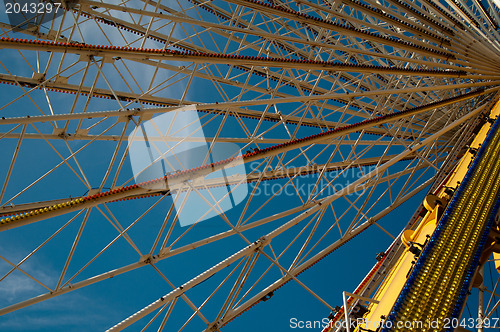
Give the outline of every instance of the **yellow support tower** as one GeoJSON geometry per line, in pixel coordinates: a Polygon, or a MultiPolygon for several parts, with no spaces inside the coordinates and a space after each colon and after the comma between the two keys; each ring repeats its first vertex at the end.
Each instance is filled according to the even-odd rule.
{"type": "MultiPolygon", "coordinates": [[[[476,167],[463,191],[462,195],[456,199],[455,208],[451,211],[447,210],[448,223],[441,232],[441,236],[435,241],[425,263],[421,263],[420,271],[409,291],[406,300],[400,308],[393,308],[410,276],[414,269],[418,257],[431,238],[447,205],[451,198],[449,188],[457,188],[464,180],[477,152],[485,141],[493,125],[486,122],[476,136],[468,151],[462,158],[457,167],[438,191],[426,197],[424,203],[426,211],[415,230],[406,230],[400,238],[407,248],[397,261],[372,298],[378,303],[370,305],[369,312],[364,316],[365,322],[360,328],[367,330],[374,330],[393,313],[392,320],[384,324],[401,326],[387,326],[385,330],[398,331],[432,331],[443,329],[459,300],[460,287],[464,281],[467,266],[477,254],[474,249],[478,245],[491,212],[495,204],[500,187],[500,166],[497,161],[500,154],[500,130],[492,133],[489,146],[478,161],[476,167]]],[[[492,118],[498,117],[500,113],[500,102],[496,102],[490,114],[492,118]]]]}

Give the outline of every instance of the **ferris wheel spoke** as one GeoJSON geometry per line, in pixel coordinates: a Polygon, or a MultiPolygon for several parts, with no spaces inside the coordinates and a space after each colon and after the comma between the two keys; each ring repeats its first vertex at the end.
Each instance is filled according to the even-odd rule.
{"type": "MultiPolygon", "coordinates": [[[[116,50],[104,46],[63,43],[56,45],[44,42],[32,43],[28,41],[20,41],[5,38],[0,41],[0,45],[5,48],[9,48],[58,52],[63,52],[85,56],[91,59],[96,56],[100,56],[106,58],[121,57],[131,59],[139,59],[145,56],[151,59],[185,61],[200,63],[208,61],[213,64],[224,64],[229,62],[235,65],[244,65],[289,68],[313,70],[321,70],[325,69],[337,71],[355,71],[361,73],[405,74],[411,76],[422,75],[424,74],[433,77],[458,77],[465,76],[463,71],[452,71],[398,68],[379,66],[335,63],[330,61],[291,60],[289,61],[278,58],[248,57],[236,55],[231,57],[223,54],[185,53],[187,52],[164,50],[150,50],[121,47],[116,50]]],[[[487,79],[495,78],[495,76],[477,75],[465,75],[470,78],[483,78],[487,79]]]]}
{"type": "MultiPolygon", "coordinates": [[[[387,95],[399,92],[403,93],[410,92],[428,91],[433,89],[438,90],[452,90],[454,86],[444,85],[441,87],[424,87],[382,90],[359,93],[344,94],[346,93],[334,94],[305,96],[298,98],[292,97],[258,100],[240,101],[212,104],[200,104],[196,105],[196,110],[208,110],[229,108],[234,112],[234,107],[243,107],[253,105],[259,105],[283,103],[294,102],[300,99],[304,100],[319,101],[326,98],[360,98],[367,95],[387,95]]],[[[65,114],[56,114],[52,115],[9,118],[1,119],[0,124],[8,125],[52,121],[94,118],[121,116],[148,115],[165,112],[176,109],[177,108],[153,108],[151,109],[138,109],[81,113],[65,114]]],[[[456,85],[456,88],[460,88],[490,86],[495,82],[477,82],[479,83],[461,84],[456,85]]],[[[243,109],[239,111],[242,116],[249,116],[256,117],[256,115],[261,113],[253,112],[243,109]]],[[[274,115],[266,113],[272,120],[279,119],[279,115],[274,115]]],[[[360,116],[367,117],[362,113],[352,113],[360,116]]],[[[315,122],[307,123],[313,125],[315,122]]]]}
{"type": "MultiPolygon", "coordinates": [[[[448,40],[431,32],[431,31],[416,27],[412,24],[402,24],[401,20],[395,19],[392,17],[383,13],[372,10],[368,10],[368,7],[358,6],[357,9],[362,9],[361,12],[368,11],[368,15],[367,15],[361,19],[356,19],[348,14],[344,14],[339,11],[335,11],[312,2],[302,2],[303,5],[309,7],[324,18],[326,18],[325,14],[321,15],[320,12],[328,13],[329,17],[333,16],[340,20],[348,21],[350,25],[359,27],[363,26],[371,29],[372,30],[377,30],[381,33],[395,37],[399,37],[394,26],[398,26],[403,29],[414,34],[415,35],[411,37],[415,37],[416,34],[425,36],[428,40],[433,40],[435,45],[449,44],[448,40]],[[369,22],[372,18],[378,16],[383,17],[384,21],[391,24],[387,25],[373,24],[376,22],[369,22]]],[[[405,37],[403,39],[409,42],[413,42],[423,46],[424,44],[414,38],[409,38],[405,37]]],[[[302,11],[303,13],[307,13],[309,11],[302,11]]],[[[352,4],[355,2],[351,2],[348,4],[352,4]]]]}
{"type": "MultiPolygon", "coordinates": [[[[378,119],[373,119],[365,124],[361,123],[357,126],[353,125],[327,132],[318,137],[314,136],[309,138],[292,141],[293,147],[289,146],[288,143],[274,148],[261,150],[255,154],[245,155],[244,162],[251,162],[270,155],[276,155],[294,148],[312,144],[316,141],[328,139],[328,135],[333,137],[352,132],[363,128],[363,126],[370,127],[378,123],[384,123],[382,116],[378,119]]],[[[486,91],[476,91],[478,92],[469,93],[462,96],[456,97],[440,102],[430,104],[426,106],[419,107],[413,111],[415,115],[428,109],[433,109],[438,105],[444,105],[457,102],[461,100],[466,100],[472,96],[484,94],[486,91]]],[[[93,204],[90,200],[84,201],[79,201],[77,205],[73,206],[73,203],[62,209],[58,209],[50,214],[57,215],[93,204]]],[[[210,170],[201,169],[193,172],[193,175],[181,175],[176,176],[177,183],[181,183],[184,178],[189,179],[196,175],[202,175],[211,173],[221,167],[212,166],[210,170]]],[[[119,193],[112,192],[111,195],[104,194],[100,196],[100,201],[108,201],[125,198],[126,194],[121,192],[119,193]]],[[[8,203],[35,184],[33,183],[16,195],[7,202],[8,203]]],[[[17,225],[26,224],[27,220],[8,225],[8,229],[17,225]]],[[[32,216],[28,222],[40,221],[41,216],[32,216]]],[[[67,158],[57,165],[57,167],[63,164],[67,158]]],[[[136,186],[132,188],[136,192],[139,187],[136,186]]],[[[81,148],[70,156],[72,156],[84,148],[81,148]]],[[[394,114],[390,116],[391,120],[395,118],[394,114]]],[[[175,185],[176,181],[174,181],[169,185],[175,185]]],[[[423,141],[429,142],[430,137],[423,141]]],[[[226,163],[233,161],[229,159],[226,163]]],[[[7,228],[4,224],[3,229],[7,228]]],[[[485,107],[484,106],[478,109],[479,110],[485,107]]],[[[411,114],[407,112],[405,114],[411,114]]],[[[40,177],[37,181],[41,179],[40,177]]]]}
{"type": "MultiPolygon", "coordinates": [[[[267,39],[276,39],[275,35],[267,33],[264,31],[248,29],[248,24],[246,29],[241,28],[229,25],[224,25],[203,21],[201,21],[187,17],[162,14],[155,12],[140,11],[129,8],[125,11],[131,11],[135,13],[140,12],[143,14],[164,19],[167,19],[174,22],[187,23],[196,25],[200,25],[204,27],[216,28],[225,31],[229,30],[235,32],[255,35],[267,39]]],[[[348,52],[352,52],[352,49],[338,46],[305,40],[284,35],[280,35],[279,41],[287,41],[300,43],[309,45],[320,46],[327,49],[336,49],[348,52]]],[[[422,60],[421,63],[439,67],[454,68],[460,68],[444,64],[442,64],[431,61],[422,60]]],[[[390,55],[364,51],[360,49],[356,52],[363,54],[369,54],[370,56],[381,57],[391,57],[390,55]]],[[[123,7],[110,4],[106,4],[98,3],[100,7],[103,7],[123,11],[123,7]]],[[[400,57],[393,57],[396,59],[407,61],[411,59],[400,57]]],[[[85,4],[91,5],[95,2],[86,1],[85,4]]],[[[240,20],[238,24],[242,24],[240,20]]],[[[112,19],[112,16],[107,18],[112,19]]],[[[408,27],[408,24],[403,26],[408,27]]],[[[419,61],[415,59],[414,61],[419,61]]]]}
{"type": "MultiPolygon", "coordinates": [[[[312,19],[312,17],[292,10],[288,11],[285,11],[279,7],[268,6],[263,3],[256,2],[248,0],[232,0],[231,3],[240,4],[260,12],[272,14],[285,18],[292,19],[293,21],[320,27],[330,30],[339,31],[358,37],[377,42],[381,42],[380,37],[372,33],[364,33],[359,30],[354,29],[352,30],[341,24],[329,22],[320,18],[316,19],[312,19]]],[[[428,53],[438,57],[439,57],[441,51],[437,51],[437,53],[431,52],[428,44],[428,49],[424,50],[420,46],[409,44],[409,43],[404,46],[410,48],[417,50],[417,52],[428,53]]],[[[395,40],[387,38],[389,39],[383,39],[382,43],[397,47],[402,45],[395,40]]]]}

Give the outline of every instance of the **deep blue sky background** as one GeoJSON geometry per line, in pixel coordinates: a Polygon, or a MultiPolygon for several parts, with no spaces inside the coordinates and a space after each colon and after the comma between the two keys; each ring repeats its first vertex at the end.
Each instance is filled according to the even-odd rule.
{"type": "MultiPolygon", "coordinates": [[[[105,329],[171,291],[171,287],[149,266],[134,271],[31,307],[0,317],[0,331],[96,331],[105,329]]],[[[302,274],[299,279],[333,306],[342,304],[342,291],[353,291],[374,264],[377,253],[386,250],[392,239],[375,226],[371,228],[302,274]]],[[[328,316],[329,310],[293,281],[277,291],[269,301],[259,304],[225,327],[222,331],[247,331],[254,329],[288,331],[290,318],[301,320],[320,320],[328,316]]],[[[158,263],[158,268],[177,286],[199,274],[246,245],[240,238],[232,237],[225,240],[182,255],[172,257],[158,263]]],[[[60,162],[60,158],[44,140],[24,140],[5,198],[10,197],[60,162]]],[[[62,231],[42,250],[22,267],[28,272],[35,274],[50,286],[54,286],[82,220],[81,214],[76,220],[62,231]]],[[[76,212],[43,222],[0,233],[0,255],[14,262],[20,260],[61,226],[76,212]]],[[[66,164],[14,201],[16,204],[64,197],[85,195],[87,190],[66,164]]],[[[71,276],[87,261],[112,240],[117,234],[108,221],[94,208],[66,276],[71,276]]],[[[93,188],[98,186],[113,152],[114,145],[107,142],[93,142],[90,148],[79,153],[78,159],[93,188]]],[[[111,248],[75,280],[80,280],[137,261],[140,256],[121,238],[111,248]]],[[[168,196],[144,219],[128,233],[143,253],[147,252],[172,202],[168,196]]],[[[5,306],[47,291],[18,272],[0,282],[0,306],[5,306]]],[[[395,237],[407,222],[424,197],[425,190],[380,221],[382,225],[395,237]]],[[[156,198],[107,204],[125,228],[157,199],[156,198]]],[[[1,61],[16,75],[31,77],[33,72],[15,50],[1,50],[1,61]]],[[[202,222],[182,244],[228,229],[218,217],[202,222]]],[[[9,117],[40,114],[34,103],[25,97],[0,111],[2,116],[9,117]]],[[[219,98],[214,85],[196,81],[187,97],[193,100],[212,102],[219,98]]],[[[283,195],[260,211],[253,220],[299,205],[298,197],[288,197],[283,195]]],[[[197,305],[220,283],[222,276],[216,275],[187,296],[197,305]]],[[[16,142],[12,139],[3,139],[0,162],[1,174],[6,174],[16,142]]],[[[58,93],[48,92],[56,113],[67,113],[74,99],[58,93]]],[[[88,111],[113,110],[117,108],[117,102],[93,98],[88,105],[88,111]]],[[[19,87],[1,85],[0,98],[7,102],[22,93],[19,87]]],[[[289,219],[285,218],[260,228],[258,232],[248,232],[249,240],[255,240],[289,219]]],[[[112,81],[113,88],[126,91],[126,86],[111,68],[105,66],[105,72],[112,81]]],[[[237,121],[229,117],[224,134],[228,137],[241,136],[237,121]]],[[[277,248],[285,246],[299,230],[294,230],[272,241],[272,245],[277,248]]],[[[35,102],[49,112],[43,91],[35,91],[32,95],[35,102]]],[[[182,82],[161,93],[166,97],[178,97],[184,83],[182,82]]],[[[172,330],[176,330],[186,316],[180,311],[171,317],[172,330]]],[[[132,76],[147,79],[151,73],[138,66],[132,68],[132,76]]],[[[49,141],[65,156],[71,154],[62,140],[49,141]]],[[[123,183],[132,177],[128,161],[117,183],[123,183]]],[[[92,129],[90,134],[98,134],[115,120],[110,119],[92,129]]],[[[271,138],[284,138],[287,134],[282,127],[265,136],[271,138]]],[[[241,211],[242,205],[227,212],[229,220],[237,220],[241,211]]],[[[268,266],[267,262],[261,259],[262,263],[257,264],[252,281],[268,266]]],[[[303,137],[319,132],[314,128],[301,128],[297,136],[303,137]]],[[[335,204],[335,210],[341,213],[348,207],[345,201],[339,200],[335,204]]],[[[268,199],[261,196],[254,198],[252,208],[256,209],[268,199]]],[[[50,123],[36,124],[40,131],[51,133],[50,123]]],[[[74,151],[87,142],[69,141],[69,146],[74,151]]],[[[297,180],[297,184],[314,182],[315,176],[308,176],[297,180]]],[[[36,62],[34,52],[22,52],[32,64],[36,62]]],[[[92,40],[91,29],[85,24],[81,30],[92,40]]],[[[0,262],[0,272],[5,273],[10,268],[6,262],[0,262]]],[[[75,109],[83,109],[87,98],[80,98],[75,109]]],[[[206,135],[213,134],[217,124],[207,125],[206,135]]],[[[270,283],[281,275],[275,270],[267,279],[270,283]]],[[[278,107],[285,114],[297,104],[278,107]]],[[[329,156],[325,152],[316,160],[319,165],[329,156]]],[[[327,238],[321,247],[336,239],[336,233],[327,238]]],[[[180,234],[186,229],[176,225],[173,233],[180,234]]],[[[96,120],[84,120],[83,128],[94,124],[96,120]]],[[[88,78],[95,77],[97,70],[91,67],[88,78]]],[[[256,126],[257,121],[249,120],[245,122],[249,127],[256,126]]],[[[178,307],[187,309],[187,305],[179,299],[178,307]]],[[[120,127],[108,132],[119,136],[120,127]]],[[[381,148],[373,148],[372,154],[381,154],[381,148]]],[[[65,64],[71,63],[77,57],[68,57],[65,64]]],[[[402,169],[408,164],[403,162],[394,169],[402,169]]],[[[95,36],[94,43],[103,42],[100,36],[95,36]]],[[[68,132],[74,132],[76,125],[72,123],[68,132]]],[[[40,53],[41,60],[47,60],[47,54],[40,53]]],[[[333,219],[330,211],[323,220],[333,219]]],[[[202,329],[201,320],[197,319],[199,325],[194,330],[202,329]]],[[[27,132],[36,133],[35,128],[29,127],[27,132]]],[[[344,147],[343,153],[348,155],[350,148],[344,147]]],[[[298,159],[295,165],[302,165],[304,160],[298,159]]],[[[104,88],[106,84],[100,79],[99,86],[104,88]]],[[[145,47],[159,47],[155,42],[145,47]]],[[[71,79],[78,81],[81,72],[71,79]]],[[[214,297],[215,301],[223,301],[222,297],[214,297]]],[[[80,62],[76,68],[83,68],[84,64],[80,62]]],[[[256,97],[249,92],[246,98],[256,97]]],[[[402,183],[394,183],[394,190],[402,183]]],[[[401,152],[397,147],[391,153],[401,152]]],[[[284,185],[284,179],[275,181],[284,185]]],[[[207,308],[208,313],[213,314],[213,309],[207,308]]],[[[330,226],[326,221],[321,227],[330,226]]],[[[61,58],[56,55],[55,64],[61,58]]],[[[74,160],[69,165],[75,168],[74,160]]],[[[164,75],[172,74],[165,70],[164,75]]]]}

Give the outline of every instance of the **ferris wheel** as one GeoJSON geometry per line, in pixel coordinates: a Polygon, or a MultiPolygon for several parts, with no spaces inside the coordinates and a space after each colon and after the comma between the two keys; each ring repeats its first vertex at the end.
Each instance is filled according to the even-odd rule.
{"type": "MultiPolygon", "coordinates": [[[[391,258],[402,249],[397,240],[421,212],[423,198],[442,184],[464,154],[498,98],[500,78],[500,9],[494,0],[399,0],[283,1],[279,0],[63,1],[14,1],[2,11],[0,46],[0,140],[2,148],[0,188],[0,329],[112,329],[183,331],[251,330],[263,325],[281,332],[293,328],[291,324],[320,322],[342,303],[341,291],[353,292],[362,279],[375,285],[384,273],[367,274],[374,264],[381,271],[390,268],[391,258]]],[[[497,273],[492,266],[491,306],[495,305],[497,273]]]]}

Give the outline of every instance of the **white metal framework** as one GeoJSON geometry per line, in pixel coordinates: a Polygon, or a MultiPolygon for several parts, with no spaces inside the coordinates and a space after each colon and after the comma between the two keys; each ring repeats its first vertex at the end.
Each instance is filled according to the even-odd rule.
{"type": "MultiPolygon", "coordinates": [[[[132,324],[136,329],[153,330],[216,331],[258,303],[282,292],[305,292],[313,305],[320,304],[322,317],[341,302],[342,283],[333,288],[326,279],[334,280],[340,266],[367,271],[373,260],[348,264],[358,250],[366,250],[370,258],[385,248],[406,225],[410,216],[383,218],[401,204],[438,186],[454,166],[497,97],[500,79],[499,9],[493,0],[334,0],[258,0],[63,1],[64,13],[35,25],[29,18],[16,26],[2,15],[0,46],[0,141],[2,145],[0,196],[0,314],[6,326],[33,314],[69,318],[67,324],[121,329],[132,324]],[[209,177],[215,171],[232,166],[233,158],[214,165],[207,156],[196,168],[186,167],[167,175],[169,191],[146,184],[136,187],[129,163],[128,140],[133,129],[153,117],[188,107],[197,111],[209,146],[225,143],[238,144],[248,174],[230,179],[232,188],[247,186],[249,195],[233,209],[223,211],[217,201],[206,201],[218,215],[182,228],[177,221],[183,210],[196,209],[187,197],[205,197],[216,186],[227,184],[227,179],[209,177]],[[76,312],[94,313],[95,322],[79,320],[76,312]],[[327,266],[313,267],[311,275],[301,274],[328,255],[327,266]],[[353,238],[363,233],[364,244],[353,238]],[[343,246],[341,255],[331,254],[343,246]]],[[[181,142],[200,140],[196,135],[167,136],[157,142],[170,147],[181,142]]],[[[274,312],[261,313],[247,324],[270,324],[274,312]]],[[[344,281],[362,276],[344,274],[344,281]]],[[[37,324],[37,320],[27,319],[22,324],[37,324]]]]}

